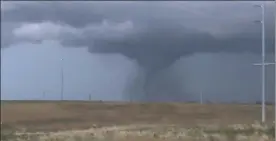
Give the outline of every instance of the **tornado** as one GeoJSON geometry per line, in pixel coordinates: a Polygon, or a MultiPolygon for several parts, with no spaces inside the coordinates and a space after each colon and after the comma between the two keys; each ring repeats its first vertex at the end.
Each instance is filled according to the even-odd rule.
{"type": "MultiPolygon", "coordinates": [[[[98,38],[93,40],[93,46],[88,48],[90,53],[119,53],[134,61],[141,69],[144,77],[142,87],[143,94],[139,93],[138,95],[142,95],[140,100],[144,101],[155,100],[162,95],[158,94],[167,89],[162,86],[158,86],[156,79],[161,77],[167,73],[172,73],[169,68],[178,60],[182,57],[186,57],[195,53],[206,52],[214,53],[225,52],[232,53],[249,51],[259,53],[259,37],[255,34],[247,33],[237,34],[232,37],[219,38],[205,32],[200,32],[195,29],[189,29],[184,27],[178,23],[174,24],[160,21],[158,25],[153,25],[149,24],[147,28],[143,28],[143,30],[128,35],[123,38],[98,38]],[[163,72],[162,75],[159,73],[163,72]]],[[[267,36],[267,51],[269,52],[273,51],[272,45],[273,43],[273,36],[267,36]]],[[[177,91],[173,91],[179,95],[186,95],[182,92],[180,87],[174,88],[177,91]]],[[[181,87],[181,81],[175,80],[177,81],[171,83],[181,87]]],[[[127,92],[131,95],[136,92],[130,90],[127,92]]],[[[172,95],[168,91],[167,95],[167,99],[172,95]]],[[[168,81],[165,79],[159,79],[159,81],[168,81]]],[[[178,77],[174,77],[174,79],[179,79],[178,77]]]]}
{"type": "MultiPolygon", "coordinates": [[[[200,48],[201,44],[195,40],[197,35],[191,32],[191,34],[185,34],[190,32],[189,30],[185,31],[181,30],[179,32],[178,26],[166,27],[159,24],[160,28],[156,27],[144,31],[137,34],[131,35],[125,38],[121,39],[95,39],[92,47],[89,47],[89,52],[94,53],[119,53],[127,57],[132,60],[134,60],[141,69],[140,73],[142,73],[144,77],[142,87],[143,95],[141,100],[146,101],[156,99],[153,97],[158,97],[158,91],[154,93],[152,85],[155,83],[156,79],[162,77],[161,72],[168,71],[165,73],[171,73],[168,69],[174,64],[177,59],[178,61],[181,57],[194,53],[186,49],[187,45],[196,48],[200,48]],[[181,34],[183,35],[181,38],[181,34]]],[[[203,33],[204,38],[200,33],[199,40],[202,39],[208,40],[213,38],[207,34],[205,36],[203,33]]],[[[160,87],[156,86],[154,89],[163,89],[160,87]]],[[[162,79],[161,79],[161,81],[167,81],[162,79]]],[[[134,93],[132,90],[130,93],[134,93]]]]}
{"type": "MultiPolygon", "coordinates": [[[[113,45],[116,45],[115,40],[112,44],[113,44],[112,48],[105,50],[104,50],[107,45],[105,44],[109,42],[103,41],[99,41],[101,42],[95,42],[94,47],[88,48],[90,49],[89,51],[93,53],[100,53],[98,52],[105,53],[110,53],[114,52],[111,50],[121,50],[120,52],[125,56],[126,56],[130,59],[136,61],[139,69],[142,70],[137,72],[139,73],[143,73],[139,76],[145,77],[143,78],[142,87],[142,91],[143,93],[140,100],[145,101],[147,101],[155,98],[153,98],[155,94],[151,94],[151,86],[155,79],[156,78],[160,76],[159,73],[167,68],[171,67],[173,63],[181,57],[182,56],[177,54],[177,55],[167,51],[154,50],[154,48],[152,51],[144,50],[144,48],[135,47],[131,48],[131,46],[123,48],[121,47],[117,47],[117,48],[113,45]]],[[[129,91],[130,93],[134,93],[134,91],[129,91]]],[[[135,44],[132,46],[136,46],[135,44]]]]}

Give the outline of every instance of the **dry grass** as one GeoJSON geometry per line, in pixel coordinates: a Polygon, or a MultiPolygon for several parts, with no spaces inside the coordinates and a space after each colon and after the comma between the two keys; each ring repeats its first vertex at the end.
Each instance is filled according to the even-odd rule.
{"type": "MultiPolygon", "coordinates": [[[[269,126],[274,118],[273,114],[273,106],[267,106],[267,125],[253,124],[256,120],[260,119],[260,105],[248,105],[212,104],[206,105],[178,103],[156,103],[148,104],[103,102],[76,102],[71,101],[63,102],[20,102],[16,101],[12,102],[2,101],[1,106],[1,118],[3,123],[1,126],[1,137],[5,137],[13,141],[18,138],[22,141],[101,141],[125,141],[129,140],[138,141],[178,141],[182,140],[186,141],[233,141],[237,140],[242,141],[258,141],[265,140],[270,141],[274,140],[274,127],[269,126]],[[215,125],[214,127],[206,126],[208,125],[215,125]]],[[[7,141],[7,139],[0,138],[3,141],[7,141]]]]}
{"type": "Polygon", "coordinates": [[[75,130],[67,131],[51,132],[47,133],[43,132],[35,132],[31,133],[25,132],[16,132],[11,135],[2,133],[2,137],[7,137],[0,140],[5,141],[12,141],[16,140],[21,141],[125,141],[129,140],[136,141],[273,141],[275,138],[274,134],[275,130],[275,126],[262,125],[257,123],[250,125],[237,125],[225,127],[208,127],[186,128],[176,125],[136,125],[122,126],[100,127],[93,126],[95,127],[85,130],[75,130]]]}

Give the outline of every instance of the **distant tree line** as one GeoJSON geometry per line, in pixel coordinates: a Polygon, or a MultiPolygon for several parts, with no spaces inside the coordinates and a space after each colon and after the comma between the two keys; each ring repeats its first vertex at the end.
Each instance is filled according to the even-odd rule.
{"type": "MultiPolygon", "coordinates": [[[[276,102],[266,101],[265,104],[268,105],[274,105],[275,103],[276,102]]],[[[256,104],[261,105],[262,103],[262,101],[256,101],[255,105],[256,104]]]]}

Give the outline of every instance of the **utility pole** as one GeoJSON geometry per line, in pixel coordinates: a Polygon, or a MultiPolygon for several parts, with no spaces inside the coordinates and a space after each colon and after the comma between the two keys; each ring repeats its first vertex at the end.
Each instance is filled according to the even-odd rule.
{"type": "MultiPolygon", "coordinates": [[[[275,103],[273,104],[276,104],[276,21],[276,0],[275,1],[275,20],[274,18],[275,24],[275,37],[274,42],[275,50],[274,55],[275,59],[274,63],[265,63],[265,18],[264,20],[265,9],[264,4],[260,5],[255,5],[255,7],[260,7],[262,10],[262,20],[260,22],[262,25],[262,63],[255,64],[253,65],[258,65],[262,66],[262,121],[264,124],[265,120],[265,114],[266,116],[265,109],[265,66],[268,65],[274,65],[275,67],[275,73],[274,71],[275,78],[274,83],[275,81],[275,103]]],[[[276,105],[275,106],[275,119],[276,117],[276,105]]],[[[275,125],[276,127],[276,123],[275,121],[275,125]]],[[[276,135],[276,130],[275,133],[276,135]]]]}
{"type": "Polygon", "coordinates": [[[91,94],[89,94],[89,101],[91,101],[91,94]]]}
{"type": "Polygon", "coordinates": [[[266,66],[265,61],[265,22],[264,17],[265,9],[264,4],[260,4],[262,5],[253,5],[256,7],[261,8],[261,20],[257,22],[261,23],[261,31],[262,47],[262,59],[261,64],[253,64],[256,65],[261,65],[262,69],[262,118],[262,122],[265,122],[265,112],[266,114],[265,109],[265,64],[266,66]]]}
{"type": "Polygon", "coordinates": [[[200,94],[200,104],[203,104],[203,91],[201,89],[200,94]]]}
{"type": "Polygon", "coordinates": [[[43,100],[45,100],[45,97],[46,93],[47,92],[43,91],[43,100]]]}
{"type": "MultiPolygon", "coordinates": [[[[264,19],[265,11],[265,5],[263,4],[259,5],[253,5],[256,7],[261,8],[261,12],[262,18],[261,16],[261,21],[257,21],[260,23],[261,23],[262,35],[261,34],[262,38],[262,59],[261,63],[254,64],[262,67],[262,122],[264,123],[266,119],[266,114],[265,107],[266,103],[265,94],[266,91],[265,90],[266,86],[265,88],[266,81],[265,83],[265,66],[270,65],[275,65],[275,79],[276,82],[276,67],[275,63],[276,63],[276,43],[275,46],[275,61],[274,63],[266,63],[265,60],[266,57],[264,56],[266,55],[265,52],[265,17],[264,19]]],[[[276,87],[275,89],[275,97],[276,95],[276,87]]],[[[276,96],[275,98],[275,103],[276,101],[276,96]]],[[[275,32],[276,34],[276,30],[275,28],[275,32]]],[[[275,25],[276,27],[276,22],[275,25]]],[[[276,112],[275,115],[276,117],[276,112]]],[[[276,12],[275,13],[276,15],[276,12]]],[[[275,19],[276,21],[276,18],[275,19]]],[[[276,83],[275,84],[276,86],[276,83]]]]}
{"type": "Polygon", "coordinates": [[[63,64],[63,59],[61,59],[61,71],[60,69],[61,77],[61,91],[60,89],[61,93],[61,100],[65,99],[64,98],[64,77],[63,64]]]}
{"type": "Polygon", "coordinates": [[[266,117],[265,111],[266,113],[265,108],[265,100],[266,102],[265,95],[265,82],[266,84],[265,79],[265,22],[264,17],[265,11],[264,4],[261,5],[262,15],[261,19],[262,33],[262,122],[264,123],[266,118],[265,115],[266,117]]]}
{"type": "MultiPolygon", "coordinates": [[[[274,25],[275,23],[274,30],[275,30],[274,37],[274,60],[275,58],[274,63],[274,91],[275,89],[274,93],[275,91],[274,98],[274,127],[276,127],[276,119],[275,121],[276,117],[276,0],[274,2],[274,11],[275,9],[274,14],[275,18],[274,19],[274,25]]],[[[274,135],[276,135],[276,130],[274,130],[274,135]]]]}

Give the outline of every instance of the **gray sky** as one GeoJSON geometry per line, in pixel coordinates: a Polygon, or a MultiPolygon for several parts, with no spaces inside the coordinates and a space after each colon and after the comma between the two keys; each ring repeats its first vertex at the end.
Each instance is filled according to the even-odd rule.
{"type": "MultiPolygon", "coordinates": [[[[255,8],[251,5],[261,2],[2,2],[1,11],[1,64],[1,87],[2,98],[40,99],[44,90],[47,94],[47,97],[53,99],[59,98],[60,88],[60,58],[64,58],[65,90],[66,98],[83,99],[88,98],[88,94],[92,94],[94,99],[113,100],[121,100],[126,98],[164,100],[196,100],[200,89],[204,90],[210,101],[243,101],[249,99],[254,102],[260,98],[260,67],[250,65],[260,61],[260,26],[251,22],[260,19],[260,9],[255,8]],[[150,89],[151,95],[145,96],[141,90],[148,74],[153,81],[150,89]]],[[[265,2],[266,8],[266,42],[268,55],[267,60],[272,62],[274,27],[273,2],[265,2]]],[[[267,87],[268,99],[272,99],[273,91],[273,67],[267,67],[267,87]]]]}

